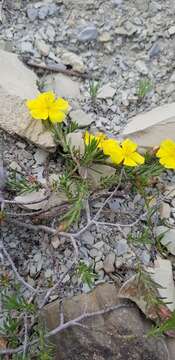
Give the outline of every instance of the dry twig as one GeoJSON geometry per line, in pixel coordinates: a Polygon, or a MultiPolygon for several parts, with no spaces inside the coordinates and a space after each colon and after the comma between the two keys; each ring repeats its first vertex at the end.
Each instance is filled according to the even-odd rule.
{"type": "Polygon", "coordinates": [[[8,261],[10,264],[12,268],[12,269],[16,276],[19,282],[21,283],[27,288],[31,291],[35,293],[36,293],[36,289],[34,288],[24,280],[22,276],[19,274],[17,269],[11,257],[7,251],[2,241],[0,243],[0,247],[3,251],[5,256],[7,257],[8,261]]]}
{"type": "MultiPolygon", "coordinates": [[[[101,310],[89,313],[84,313],[77,317],[77,318],[70,320],[65,323],[64,322],[62,323],[63,320],[63,316],[61,317],[61,321],[59,325],[54,329],[44,336],[45,340],[71,327],[76,326],[82,326],[81,321],[92,318],[97,316],[104,315],[110,312],[121,309],[122,308],[128,306],[125,304],[118,304],[120,305],[115,305],[101,310]]],[[[10,355],[19,353],[23,352],[24,348],[24,346],[22,345],[15,349],[1,349],[0,351],[0,355],[10,355]]],[[[36,339],[27,343],[27,349],[34,345],[37,345],[39,341],[40,340],[36,339]]]]}

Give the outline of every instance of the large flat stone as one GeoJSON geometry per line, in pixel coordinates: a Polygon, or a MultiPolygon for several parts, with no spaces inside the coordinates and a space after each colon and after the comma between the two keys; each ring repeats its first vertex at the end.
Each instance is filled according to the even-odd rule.
{"type": "Polygon", "coordinates": [[[23,64],[18,58],[16,54],[11,53],[1,50],[0,51],[0,86],[10,95],[17,96],[22,99],[26,99],[34,97],[37,95],[38,91],[36,83],[37,79],[36,75],[23,64]]]}
{"type": "Polygon", "coordinates": [[[46,79],[44,89],[46,91],[53,91],[58,95],[56,96],[62,97],[68,99],[78,99],[81,97],[80,90],[80,83],[77,81],[72,80],[71,78],[65,75],[61,74],[57,74],[53,75],[48,75],[48,77],[46,79]]]}
{"type": "Polygon", "coordinates": [[[51,133],[45,129],[41,121],[37,121],[32,119],[25,104],[26,99],[34,98],[38,95],[38,90],[36,84],[37,78],[34,73],[23,65],[15,54],[10,53],[0,50],[0,109],[1,107],[0,116],[0,128],[12,135],[17,135],[27,140],[44,149],[52,151],[56,148],[51,133]]]}
{"type": "MultiPolygon", "coordinates": [[[[56,335],[52,339],[56,347],[56,353],[54,359],[59,360],[143,360],[167,360],[167,353],[164,342],[160,338],[142,337],[150,328],[152,324],[142,316],[141,312],[130,302],[128,307],[125,302],[125,305],[119,309],[104,315],[96,316],[82,322],[87,327],[74,326],[56,335]]],[[[97,311],[120,303],[124,304],[123,300],[118,300],[118,291],[114,284],[106,284],[97,286],[96,289],[89,293],[76,296],[70,299],[64,299],[63,306],[65,321],[73,319],[81,315],[84,311],[89,312],[97,311]]],[[[43,315],[48,330],[54,329],[59,323],[60,316],[59,313],[59,300],[45,307],[43,315]]]]}
{"type": "Polygon", "coordinates": [[[125,128],[122,134],[124,137],[128,137],[132,139],[137,142],[140,147],[147,148],[157,146],[161,143],[162,140],[169,138],[175,141],[175,103],[163,105],[145,113],[138,114],[137,116],[133,117],[125,128]]]}

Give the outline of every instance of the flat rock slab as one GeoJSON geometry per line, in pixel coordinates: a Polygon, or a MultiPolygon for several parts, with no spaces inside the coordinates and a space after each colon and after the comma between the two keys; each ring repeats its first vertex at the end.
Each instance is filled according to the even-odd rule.
{"type": "Polygon", "coordinates": [[[169,138],[175,141],[175,103],[170,103],[172,104],[167,104],[156,108],[148,112],[139,114],[131,119],[129,123],[125,128],[122,135],[125,137],[128,137],[134,140],[140,147],[147,148],[157,146],[165,139],[169,138]]]}
{"type": "Polygon", "coordinates": [[[25,139],[46,150],[54,151],[56,147],[50,132],[46,130],[41,121],[32,119],[25,104],[26,99],[36,98],[38,91],[36,84],[37,78],[33,72],[25,67],[15,54],[10,53],[0,50],[0,109],[1,107],[0,116],[0,128],[12,135],[18,135],[25,139]]]}
{"type": "Polygon", "coordinates": [[[46,78],[44,88],[45,91],[54,91],[55,93],[58,97],[62,97],[68,99],[80,99],[81,96],[80,91],[80,83],[77,81],[72,80],[71,78],[65,75],[61,74],[56,74],[54,75],[48,75],[46,78]]]}
{"type": "Polygon", "coordinates": [[[29,99],[36,96],[38,93],[37,84],[36,86],[37,79],[36,75],[23,64],[18,58],[16,54],[11,53],[1,50],[0,51],[0,85],[3,89],[5,91],[10,95],[14,96],[18,96],[22,99],[29,99]]]}
{"type": "MultiPolygon", "coordinates": [[[[87,328],[75,326],[68,329],[61,333],[54,336],[53,341],[56,347],[56,352],[55,359],[58,360],[145,360],[167,360],[167,349],[163,340],[159,338],[144,338],[143,335],[151,328],[151,323],[145,319],[137,308],[131,303],[123,303],[125,305],[119,309],[107,314],[103,316],[98,316],[84,321],[83,323],[87,328]]],[[[65,321],[75,318],[83,313],[84,311],[91,312],[100,310],[110,306],[116,305],[122,302],[117,296],[118,292],[114,284],[105,284],[97,286],[95,290],[90,293],[79,295],[64,301],[63,305],[65,321]]],[[[45,307],[43,314],[48,329],[50,330],[59,325],[59,300],[45,307]]],[[[173,356],[170,360],[174,360],[173,356]]]]}
{"type": "Polygon", "coordinates": [[[10,95],[6,92],[0,86],[0,106],[1,110],[0,115],[0,127],[7,132],[13,136],[17,135],[38,146],[46,150],[50,151],[54,151],[56,147],[51,133],[46,130],[44,126],[40,120],[32,120],[25,105],[25,101],[19,97],[10,95]]]}

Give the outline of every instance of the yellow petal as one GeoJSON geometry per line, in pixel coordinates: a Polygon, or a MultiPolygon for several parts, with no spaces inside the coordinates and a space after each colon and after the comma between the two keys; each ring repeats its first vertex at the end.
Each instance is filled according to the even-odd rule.
{"type": "Polygon", "coordinates": [[[132,159],[139,165],[140,165],[144,164],[145,160],[145,158],[137,152],[134,152],[131,156],[132,159]]]}
{"type": "Polygon", "coordinates": [[[112,152],[116,150],[119,150],[119,152],[121,148],[120,147],[118,143],[115,139],[106,139],[108,140],[104,140],[102,144],[102,148],[105,155],[109,155],[112,152]]]}
{"type": "Polygon", "coordinates": [[[125,157],[123,163],[124,165],[129,167],[133,167],[137,166],[137,163],[130,157],[125,157]]]}
{"type": "Polygon", "coordinates": [[[90,134],[88,131],[86,131],[84,137],[85,144],[87,145],[91,143],[94,138],[96,140],[98,145],[97,144],[98,148],[102,149],[100,148],[102,148],[102,144],[104,140],[106,137],[107,136],[102,133],[97,133],[97,135],[90,134]]]}
{"type": "Polygon", "coordinates": [[[55,102],[55,107],[56,105],[59,109],[61,111],[65,113],[67,113],[69,110],[69,105],[68,101],[65,100],[61,98],[58,98],[55,102]]]}
{"type": "Polygon", "coordinates": [[[131,139],[128,139],[124,140],[121,144],[124,156],[126,155],[127,156],[132,153],[136,151],[137,147],[137,144],[130,140],[131,139]]]}
{"type": "Polygon", "coordinates": [[[58,110],[54,108],[50,110],[49,113],[49,118],[52,123],[59,123],[63,122],[66,116],[64,112],[60,111],[58,111],[58,110]]]}
{"type": "Polygon", "coordinates": [[[48,110],[46,109],[41,109],[37,108],[39,109],[35,108],[37,109],[33,109],[30,111],[31,115],[34,119],[41,120],[47,120],[48,118],[48,110]]]}
{"type": "Polygon", "coordinates": [[[167,139],[163,141],[160,145],[160,147],[156,154],[157,157],[161,157],[167,155],[174,157],[175,155],[175,142],[169,139],[167,139]]]}
{"type": "Polygon", "coordinates": [[[90,143],[95,137],[95,136],[91,134],[87,131],[86,131],[84,135],[84,140],[86,145],[90,144],[90,143]]]}
{"type": "Polygon", "coordinates": [[[38,99],[33,99],[35,100],[28,100],[26,104],[30,112],[31,116],[35,119],[41,119],[46,120],[48,117],[48,110],[44,103],[43,105],[38,99]]]}
{"type": "Polygon", "coordinates": [[[26,101],[26,105],[28,108],[30,110],[35,107],[37,106],[37,100],[35,99],[30,100],[26,101]]]}
{"type": "Polygon", "coordinates": [[[109,139],[102,142],[102,149],[105,155],[111,156],[110,157],[112,162],[116,164],[120,164],[121,163],[123,159],[123,155],[121,147],[119,145],[118,141],[117,141],[114,139],[109,139]]]}
{"type": "Polygon", "coordinates": [[[38,100],[45,104],[45,105],[50,106],[52,105],[55,100],[55,96],[53,92],[50,91],[48,92],[41,93],[38,97],[38,100]]]}
{"type": "Polygon", "coordinates": [[[170,157],[166,156],[168,157],[164,157],[160,158],[159,163],[160,161],[160,164],[164,166],[166,168],[171,169],[175,169],[175,156],[174,158],[170,157]]]}
{"type": "Polygon", "coordinates": [[[117,151],[111,152],[110,157],[111,160],[114,164],[119,165],[123,160],[123,155],[121,151],[115,150],[117,151]]]}
{"type": "Polygon", "coordinates": [[[144,157],[139,154],[140,153],[135,152],[130,155],[125,157],[124,160],[123,164],[130,167],[134,167],[140,165],[142,165],[143,164],[145,160],[144,157]]]}

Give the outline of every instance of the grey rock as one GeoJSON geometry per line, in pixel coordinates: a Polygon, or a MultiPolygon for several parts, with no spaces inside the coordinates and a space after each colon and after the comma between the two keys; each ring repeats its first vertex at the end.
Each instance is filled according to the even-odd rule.
{"type": "Polygon", "coordinates": [[[91,25],[88,25],[82,29],[79,29],[78,35],[77,37],[80,42],[92,41],[96,40],[98,36],[98,32],[96,26],[93,24],[89,24],[91,25]]]}
{"type": "Polygon", "coordinates": [[[83,133],[80,131],[77,132],[69,133],[66,138],[66,139],[69,143],[70,146],[73,150],[73,148],[79,150],[82,155],[84,152],[84,146],[83,133]]]}
{"type": "Polygon", "coordinates": [[[55,14],[57,10],[57,7],[55,3],[50,3],[52,4],[48,4],[48,15],[51,16],[55,14]]]}
{"type": "Polygon", "coordinates": [[[169,200],[173,200],[171,199],[175,198],[175,186],[173,185],[166,185],[164,194],[165,194],[166,199],[169,200]]]}
{"type": "Polygon", "coordinates": [[[118,6],[122,5],[123,1],[124,0],[113,0],[113,3],[114,7],[118,7],[118,6]]]}
{"type": "Polygon", "coordinates": [[[80,83],[77,81],[72,80],[70,77],[60,74],[58,74],[53,76],[51,75],[50,75],[47,77],[45,79],[44,91],[48,91],[51,90],[55,92],[57,96],[69,99],[71,98],[74,99],[79,99],[81,98],[80,89],[80,83]]]}
{"type": "Polygon", "coordinates": [[[38,16],[40,20],[42,20],[46,19],[46,18],[49,14],[49,9],[48,5],[46,5],[41,7],[40,7],[38,11],[38,16]]]}
{"type": "Polygon", "coordinates": [[[157,237],[158,236],[162,234],[163,236],[161,240],[161,244],[165,246],[172,255],[175,255],[175,229],[171,229],[165,226],[158,226],[156,230],[157,237]]]}
{"type": "Polygon", "coordinates": [[[94,238],[91,232],[89,231],[85,231],[82,235],[82,239],[83,243],[89,245],[89,246],[93,246],[94,242],[94,238]]]}
{"type": "Polygon", "coordinates": [[[41,39],[37,39],[35,42],[35,45],[37,49],[42,56],[48,56],[50,51],[50,46],[48,44],[47,45],[45,41],[41,39]]]}
{"type": "Polygon", "coordinates": [[[175,72],[173,72],[170,78],[170,82],[173,82],[174,84],[175,80],[175,72]]]}
{"type": "Polygon", "coordinates": [[[175,34],[175,25],[171,26],[168,30],[168,32],[170,36],[175,34]]]}
{"type": "Polygon", "coordinates": [[[48,41],[52,43],[54,41],[56,33],[54,27],[52,25],[48,25],[47,30],[46,28],[46,33],[45,33],[47,37],[48,41]]]}
{"type": "Polygon", "coordinates": [[[63,51],[62,56],[61,54],[61,59],[65,65],[67,65],[71,66],[74,71],[79,71],[77,72],[84,73],[85,71],[85,66],[83,62],[83,59],[78,55],[72,52],[67,51],[63,51]]]}
{"type": "Polygon", "coordinates": [[[86,114],[83,110],[76,110],[71,112],[70,111],[69,117],[70,115],[71,120],[76,122],[78,125],[78,126],[82,128],[85,127],[89,126],[94,120],[90,114],[86,114]]]}
{"type": "Polygon", "coordinates": [[[115,257],[115,253],[111,252],[107,255],[106,256],[103,263],[103,268],[104,270],[107,274],[110,273],[114,272],[115,268],[114,269],[115,257]]]}
{"type": "Polygon", "coordinates": [[[123,136],[132,138],[139,146],[143,147],[143,149],[147,148],[151,148],[159,145],[164,139],[169,138],[175,141],[175,103],[170,103],[155,108],[147,112],[139,114],[132,118],[130,122],[126,126],[123,132],[123,136]]]}
{"type": "Polygon", "coordinates": [[[45,278],[49,278],[52,277],[53,273],[51,269],[47,269],[44,274],[45,278]]]}
{"type": "Polygon", "coordinates": [[[97,272],[97,273],[103,269],[103,261],[100,261],[96,263],[95,266],[95,272],[97,272]]]}
{"type": "Polygon", "coordinates": [[[98,257],[100,260],[103,255],[103,253],[97,249],[94,248],[89,251],[89,255],[93,258],[94,258],[98,257]]]}
{"type": "Polygon", "coordinates": [[[35,74],[30,70],[18,59],[17,55],[8,53],[0,50],[0,105],[1,109],[0,120],[0,127],[5,131],[11,134],[20,136],[43,148],[55,151],[55,144],[51,133],[45,129],[41,121],[33,121],[26,106],[26,99],[36,98],[38,92],[36,84],[37,78],[35,74]]]}
{"type": "Polygon", "coordinates": [[[116,247],[117,255],[119,256],[123,255],[128,252],[128,245],[126,240],[124,239],[120,239],[122,240],[117,241],[116,247]]]}
{"type": "Polygon", "coordinates": [[[27,15],[30,21],[32,22],[36,20],[38,16],[38,10],[36,8],[29,6],[28,6],[26,10],[27,15]]]}
{"type": "Polygon", "coordinates": [[[132,36],[138,31],[138,27],[133,24],[129,21],[125,23],[125,26],[122,26],[116,27],[115,32],[116,35],[123,36],[131,37],[132,36]]]}
{"type": "Polygon", "coordinates": [[[27,41],[23,41],[18,45],[20,52],[25,53],[29,53],[33,54],[34,52],[34,50],[31,42],[27,41]]]}
{"type": "Polygon", "coordinates": [[[112,40],[111,35],[110,33],[106,31],[107,32],[103,32],[99,37],[99,41],[102,43],[106,43],[112,40]]]}
{"type": "Polygon", "coordinates": [[[11,169],[15,171],[17,171],[21,172],[21,170],[22,170],[20,165],[15,161],[12,161],[9,166],[10,168],[11,169]]]}
{"type": "Polygon", "coordinates": [[[154,43],[150,49],[148,53],[149,57],[152,58],[156,57],[160,54],[161,50],[159,45],[158,43],[154,43]]]}
{"type": "Polygon", "coordinates": [[[96,242],[93,246],[94,248],[99,249],[103,248],[104,244],[105,244],[104,241],[100,241],[96,242]]]}
{"type": "Polygon", "coordinates": [[[32,264],[30,267],[29,272],[30,272],[30,276],[33,277],[36,275],[37,271],[36,266],[32,264]]]}
{"type": "Polygon", "coordinates": [[[143,264],[147,266],[150,264],[150,255],[148,251],[146,250],[144,250],[141,254],[140,258],[143,264]]]}
{"type": "Polygon", "coordinates": [[[170,205],[167,203],[163,202],[162,204],[161,202],[160,209],[160,218],[163,219],[169,219],[171,211],[170,205]]]}
{"type": "Polygon", "coordinates": [[[90,292],[92,289],[93,288],[89,287],[89,285],[85,283],[84,282],[82,289],[83,293],[85,293],[85,294],[90,292]]]}
{"type": "Polygon", "coordinates": [[[104,99],[113,98],[116,92],[116,89],[113,88],[109,82],[108,84],[106,84],[100,88],[98,93],[97,96],[98,99],[104,99]]]}
{"type": "Polygon", "coordinates": [[[41,165],[44,164],[48,156],[48,153],[45,151],[41,149],[37,149],[34,155],[34,158],[37,165],[41,165]]]}
{"type": "MultiPolygon", "coordinates": [[[[144,336],[152,327],[152,323],[143,316],[136,306],[129,306],[122,300],[118,298],[118,290],[115,284],[99,284],[95,289],[87,294],[83,294],[70,298],[64,299],[63,304],[65,319],[69,321],[80,316],[83,312],[86,305],[86,312],[89,313],[122,304],[121,308],[111,312],[107,315],[97,316],[90,319],[85,319],[83,323],[86,327],[84,328],[77,326],[72,327],[71,331],[68,329],[55,335],[53,341],[55,348],[55,359],[64,360],[70,359],[75,360],[89,359],[100,360],[122,360],[126,359],[141,360],[146,359],[153,360],[167,360],[167,349],[163,340],[158,337],[153,337],[144,336]],[[128,336],[132,338],[132,341],[128,341],[128,336]]],[[[47,327],[48,331],[55,329],[58,325],[58,320],[60,317],[60,302],[58,298],[58,301],[52,302],[44,308],[42,314],[47,327]]],[[[173,356],[169,360],[174,360],[174,346],[172,349],[173,356]]]]}
{"type": "Polygon", "coordinates": [[[136,61],[135,65],[137,70],[142,74],[145,75],[149,74],[147,73],[149,72],[147,67],[144,61],[140,60],[136,61]]]}
{"type": "Polygon", "coordinates": [[[70,281],[70,276],[71,275],[67,274],[62,281],[63,285],[64,284],[70,281]]]}

